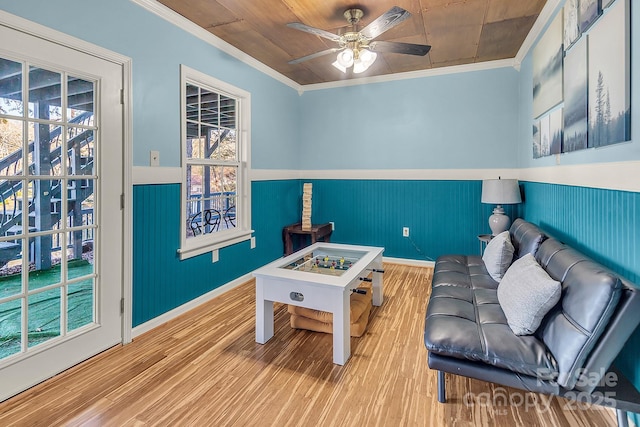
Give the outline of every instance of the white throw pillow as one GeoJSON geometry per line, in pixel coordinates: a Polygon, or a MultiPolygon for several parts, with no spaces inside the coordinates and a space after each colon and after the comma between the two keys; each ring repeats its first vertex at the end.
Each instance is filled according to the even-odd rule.
{"type": "Polygon", "coordinates": [[[490,240],[485,249],[482,259],[488,272],[494,280],[499,282],[513,261],[514,248],[511,242],[509,231],[504,231],[490,240]]]}
{"type": "Polygon", "coordinates": [[[509,326],[516,335],[529,335],[534,333],[540,325],[544,317],[560,300],[562,288],[560,282],[553,280],[537,262],[533,255],[527,254],[514,262],[504,275],[497,289],[497,295],[499,303],[506,317],[509,326]]]}

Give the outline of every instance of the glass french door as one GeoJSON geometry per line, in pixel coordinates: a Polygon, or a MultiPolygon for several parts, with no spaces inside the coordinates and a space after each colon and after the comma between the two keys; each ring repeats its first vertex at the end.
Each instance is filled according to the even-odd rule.
{"type": "Polygon", "coordinates": [[[122,341],[120,302],[122,295],[122,214],[119,201],[122,190],[122,70],[121,66],[0,25],[0,37],[3,41],[0,51],[0,379],[0,401],[5,399],[101,351],[122,341]]]}

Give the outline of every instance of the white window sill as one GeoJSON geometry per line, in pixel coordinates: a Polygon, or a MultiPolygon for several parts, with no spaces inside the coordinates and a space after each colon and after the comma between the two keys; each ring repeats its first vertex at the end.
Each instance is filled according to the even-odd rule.
{"type": "Polygon", "coordinates": [[[214,235],[207,235],[206,238],[199,238],[191,239],[182,247],[177,250],[181,261],[182,260],[186,259],[219,249],[251,239],[251,236],[254,230],[237,230],[239,231],[221,232],[217,233],[214,235]]]}

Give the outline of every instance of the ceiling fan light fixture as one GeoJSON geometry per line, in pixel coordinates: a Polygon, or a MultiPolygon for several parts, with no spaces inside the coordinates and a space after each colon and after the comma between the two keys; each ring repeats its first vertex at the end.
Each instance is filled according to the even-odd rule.
{"type": "Polygon", "coordinates": [[[361,49],[360,52],[359,56],[360,60],[366,64],[367,64],[367,68],[372,65],[375,61],[377,57],[376,53],[371,51],[368,49],[361,49]]]}
{"type": "Polygon", "coordinates": [[[352,49],[351,48],[347,48],[337,54],[337,61],[342,67],[347,68],[352,66],[354,62],[354,53],[352,49]]]}
{"type": "Polygon", "coordinates": [[[346,73],[347,68],[343,66],[336,60],[330,65],[332,65],[336,68],[344,73],[346,73]]]}
{"type": "Polygon", "coordinates": [[[332,65],[344,73],[347,73],[347,69],[353,67],[352,72],[356,74],[363,73],[375,62],[377,55],[375,51],[384,53],[388,52],[424,56],[429,52],[431,46],[400,42],[384,41],[378,41],[374,40],[383,33],[389,30],[410,17],[411,13],[401,7],[395,6],[358,31],[357,24],[363,16],[363,11],[359,9],[350,9],[344,12],[344,16],[353,28],[339,35],[297,22],[287,24],[288,27],[322,37],[337,43],[339,47],[327,49],[288,62],[291,64],[295,64],[339,51],[332,65]]]}
{"type": "Polygon", "coordinates": [[[368,68],[364,62],[358,58],[354,62],[353,71],[355,74],[359,74],[363,72],[368,68]]]}
{"type": "Polygon", "coordinates": [[[359,74],[367,70],[375,61],[377,57],[377,54],[366,49],[360,49],[354,61],[353,70],[354,74],[359,74]]]}

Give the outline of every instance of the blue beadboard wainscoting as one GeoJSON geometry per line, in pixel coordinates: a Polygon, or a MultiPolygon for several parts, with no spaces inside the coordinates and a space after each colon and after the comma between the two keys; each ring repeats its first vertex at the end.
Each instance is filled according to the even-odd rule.
{"type": "MultiPolygon", "coordinates": [[[[212,263],[210,253],[180,261],[176,253],[180,240],[180,186],[176,184],[134,185],[133,294],[133,327],[142,324],[282,256],[282,227],[300,221],[302,186],[304,182],[313,182],[312,223],[334,222],[336,227],[331,237],[331,242],[383,246],[387,257],[426,261],[434,260],[440,255],[450,253],[480,254],[480,244],[476,235],[490,232],[487,221],[493,206],[480,204],[481,181],[377,180],[291,180],[257,181],[252,183],[252,224],[257,248],[251,249],[248,241],[219,250],[219,262],[212,263]],[[402,227],[409,227],[411,235],[407,238],[402,236],[402,227]]],[[[506,206],[507,213],[513,218],[517,213],[517,207],[506,206]]]]}
{"type": "MultiPolygon", "coordinates": [[[[558,238],[605,265],[635,284],[640,285],[640,193],[562,185],[525,182],[523,186],[526,199],[521,212],[524,219],[537,224],[558,238]]],[[[616,363],[635,385],[640,389],[640,330],[638,328],[629,340],[618,358],[616,363]]],[[[636,414],[634,420],[636,425],[640,425],[640,417],[636,414]]]]}
{"type": "Polygon", "coordinates": [[[252,223],[256,240],[256,248],[251,250],[249,240],[219,250],[219,262],[212,263],[211,252],[180,261],[176,252],[180,243],[180,184],[140,185],[133,186],[133,328],[211,291],[281,256],[283,249],[281,230],[283,226],[297,221],[300,214],[301,183],[297,180],[279,181],[264,181],[252,183],[252,223]]]}
{"type": "MultiPolygon", "coordinates": [[[[385,247],[384,256],[389,257],[428,261],[435,260],[439,255],[455,253],[480,254],[479,234],[490,233],[488,219],[494,206],[480,204],[482,182],[477,180],[444,181],[436,180],[326,180],[302,180],[313,183],[312,223],[335,222],[335,230],[331,237],[333,242],[379,246],[385,247]],[[409,238],[402,236],[402,227],[409,227],[409,238]]],[[[511,206],[505,206],[507,212],[513,219],[517,209],[511,206]]]]}

